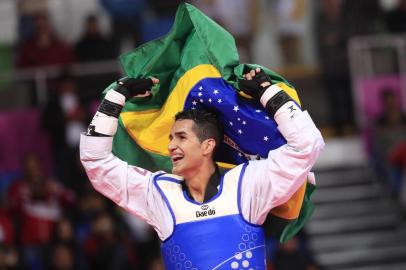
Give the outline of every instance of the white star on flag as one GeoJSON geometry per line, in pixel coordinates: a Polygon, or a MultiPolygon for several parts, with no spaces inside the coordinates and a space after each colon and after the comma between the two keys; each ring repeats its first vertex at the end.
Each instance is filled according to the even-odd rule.
{"type": "Polygon", "coordinates": [[[198,95],[200,97],[203,95],[202,92],[199,92],[198,95]]]}
{"type": "Polygon", "coordinates": [[[230,126],[233,126],[233,122],[229,121],[231,122],[229,122],[230,126]]]}
{"type": "Polygon", "coordinates": [[[194,110],[197,108],[193,107],[190,109],[194,110]]]}
{"type": "Polygon", "coordinates": [[[234,106],[234,109],[233,109],[236,113],[239,109],[239,107],[238,106],[234,106]]]}
{"type": "Polygon", "coordinates": [[[213,92],[214,95],[215,93],[215,95],[219,93],[219,92],[216,88],[213,92]]]}
{"type": "Polygon", "coordinates": [[[218,103],[222,103],[222,99],[218,99],[218,103]]]}
{"type": "Polygon", "coordinates": [[[269,138],[266,136],[264,136],[264,141],[268,141],[269,138]]]}
{"type": "Polygon", "coordinates": [[[242,134],[243,133],[241,129],[239,129],[238,132],[240,134],[242,134]]]}
{"type": "Polygon", "coordinates": [[[212,99],[210,97],[208,101],[209,101],[210,104],[212,101],[212,99]]]}
{"type": "Polygon", "coordinates": [[[238,121],[241,121],[241,118],[237,118],[238,121]]]}
{"type": "Polygon", "coordinates": [[[204,102],[203,99],[200,99],[200,102],[203,103],[204,102]]]}
{"type": "Polygon", "coordinates": [[[243,121],[242,124],[245,125],[246,125],[246,121],[243,121]]]}
{"type": "Polygon", "coordinates": [[[258,113],[262,111],[260,110],[256,110],[257,111],[254,111],[258,113]]]}
{"type": "Polygon", "coordinates": [[[197,105],[197,101],[195,99],[192,103],[193,105],[197,105]]]}
{"type": "Polygon", "coordinates": [[[239,151],[238,155],[241,157],[242,157],[242,155],[239,151]]]}
{"type": "Polygon", "coordinates": [[[204,88],[201,86],[200,85],[199,90],[202,90],[204,88]]]}
{"type": "Polygon", "coordinates": [[[265,119],[269,120],[270,118],[267,116],[265,116],[265,119]]]}

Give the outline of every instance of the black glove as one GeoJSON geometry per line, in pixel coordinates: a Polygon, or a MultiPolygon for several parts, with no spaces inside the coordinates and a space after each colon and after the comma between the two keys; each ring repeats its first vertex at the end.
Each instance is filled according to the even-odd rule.
{"type": "Polygon", "coordinates": [[[239,79],[239,86],[240,90],[254,98],[258,100],[260,100],[261,97],[265,91],[270,85],[269,85],[265,87],[260,86],[265,82],[270,82],[268,83],[272,84],[271,77],[261,70],[260,72],[255,75],[256,76],[251,79],[253,80],[239,79]]]}
{"type": "MultiPolygon", "coordinates": [[[[121,94],[125,97],[125,100],[127,100],[131,97],[142,94],[144,94],[148,91],[150,91],[153,85],[152,79],[138,79],[126,77],[117,81],[117,85],[112,89],[121,94]]],[[[98,111],[113,117],[118,118],[123,107],[122,105],[111,101],[105,98],[100,105],[98,111]]]]}
{"type": "MultiPolygon", "coordinates": [[[[272,84],[271,77],[261,70],[261,71],[254,76],[252,80],[240,79],[239,84],[240,90],[258,100],[260,100],[266,89],[271,86],[269,84],[265,87],[260,86],[265,82],[272,84]]],[[[288,102],[293,100],[285,91],[281,90],[273,96],[268,100],[266,102],[265,108],[269,114],[273,117],[278,109],[288,102]]]]}
{"type": "Polygon", "coordinates": [[[117,81],[117,86],[113,89],[116,91],[120,93],[125,96],[126,100],[136,95],[144,94],[148,91],[150,91],[153,85],[154,85],[152,79],[139,79],[126,77],[117,81]]]}

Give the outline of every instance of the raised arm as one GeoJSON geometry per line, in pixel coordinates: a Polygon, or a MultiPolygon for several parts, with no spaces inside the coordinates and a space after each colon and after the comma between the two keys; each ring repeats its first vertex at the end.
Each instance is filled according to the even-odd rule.
{"type": "Polygon", "coordinates": [[[320,152],[324,146],[324,141],[319,131],[314,124],[307,111],[302,111],[300,107],[282,88],[277,85],[271,85],[271,79],[263,72],[258,69],[245,75],[245,79],[240,81],[240,88],[248,94],[258,99],[268,112],[275,120],[278,125],[278,129],[288,142],[279,148],[269,152],[267,159],[256,161],[251,161],[246,169],[241,188],[241,207],[244,217],[250,222],[257,224],[262,224],[270,210],[288,201],[292,196],[305,182],[320,152]]]}
{"type": "Polygon", "coordinates": [[[88,128],[87,133],[81,135],[80,148],[80,155],[81,161],[92,184],[96,190],[130,212],[139,217],[154,227],[161,238],[166,237],[172,228],[170,214],[162,198],[151,181],[153,174],[147,170],[134,166],[129,165],[112,154],[112,147],[113,137],[117,130],[119,115],[127,99],[132,96],[146,94],[158,80],[156,79],[141,79],[125,78],[118,81],[116,85],[113,89],[108,91],[93,119],[88,128]]]}

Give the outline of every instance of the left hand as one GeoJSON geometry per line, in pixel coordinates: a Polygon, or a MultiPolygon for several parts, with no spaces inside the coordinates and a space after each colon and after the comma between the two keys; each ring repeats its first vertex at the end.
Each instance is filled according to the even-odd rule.
{"type": "Polygon", "coordinates": [[[243,75],[244,79],[239,79],[239,84],[240,90],[258,100],[260,100],[261,97],[265,91],[272,83],[270,76],[268,75],[259,68],[256,68],[251,70],[247,73],[243,75]]]}

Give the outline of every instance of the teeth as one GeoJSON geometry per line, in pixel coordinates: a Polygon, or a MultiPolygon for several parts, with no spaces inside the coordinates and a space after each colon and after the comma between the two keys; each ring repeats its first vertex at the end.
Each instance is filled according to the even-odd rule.
{"type": "Polygon", "coordinates": [[[176,156],[172,157],[173,162],[174,161],[177,161],[183,158],[182,156],[176,156]]]}

